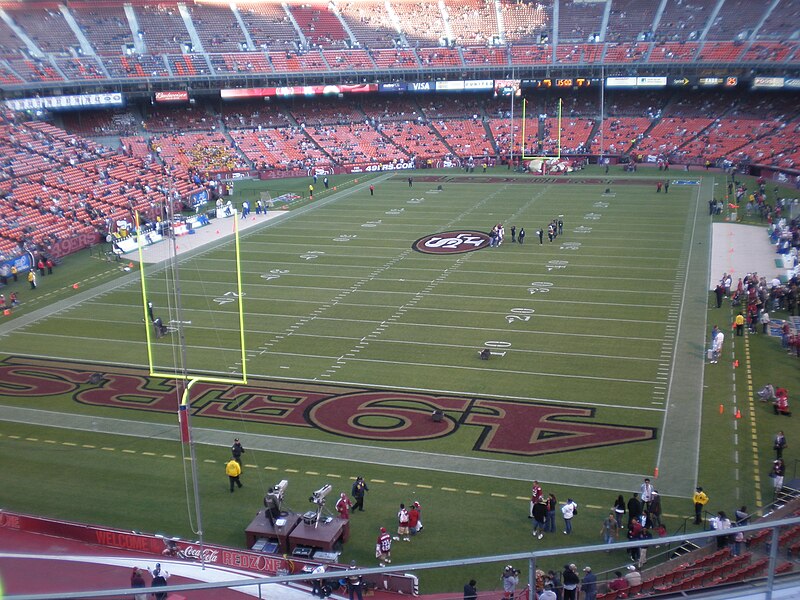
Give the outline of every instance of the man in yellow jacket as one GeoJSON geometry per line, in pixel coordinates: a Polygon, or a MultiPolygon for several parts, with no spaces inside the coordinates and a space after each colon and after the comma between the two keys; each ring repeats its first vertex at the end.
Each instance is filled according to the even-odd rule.
{"type": "Polygon", "coordinates": [[[694,506],[695,510],[695,524],[700,524],[702,521],[702,512],[703,508],[709,500],[709,498],[705,492],[704,492],[702,487],[697,487],[693,497],[694,506]]]}
{"type": "Polygon", "coordinates": [[[226,474],[228,475],[230,483],[230,492],[233,493],[235,483],[240,488],[242,487],[242,483],[241,483],[239,478],[241,474],[242,470],[240,465],[235,459],[231,459],[226,465],[226,474]]]}
{"type": "Polygon", "coordinates": [[[745,318],[743,314],[739,313],[734,319],[734,323],[736,331],[736,336],[743,336],[745,322],[745,318]]]}

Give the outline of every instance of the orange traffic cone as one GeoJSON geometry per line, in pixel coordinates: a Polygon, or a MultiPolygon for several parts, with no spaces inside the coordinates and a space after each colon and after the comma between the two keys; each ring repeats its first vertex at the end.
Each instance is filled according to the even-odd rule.
{"type": "Polygon", "coordinates": [[[735,415],[736,420],[737,419],[741,419],[742,418],[741,413],[741,411],[737,408],[735,415]]]}
{"type": "Polygon", "coordinates": [[[738,368],[739,366],[739,360],[737,359],[738,360],[734,360],[733,365],[734,368],[738,368]]]}
{"type": "Polygon", "coordinates": [[[724,412],[724,406],[725,405],[721,404],[719,406],[719,413],[721,416],[724,412]]]}
{"type": "Polygon", "coordinates": [[[657,467],[655,467],[654,472],[654,478],[656,478],[657,480],[659,473],[659,468],[657,467]]]}
{"type": "Polygon", "coordinates": [[[79,289],[79,285],[78,283],[74,283],[72,286],[72,288],[76,290],[79,289]]]}
{"type": "Polygon", "coordinates": [[[134,263],[132,262],[131,261],[128,265],[129,268],[133,268],[134,267],[134,263]]]}

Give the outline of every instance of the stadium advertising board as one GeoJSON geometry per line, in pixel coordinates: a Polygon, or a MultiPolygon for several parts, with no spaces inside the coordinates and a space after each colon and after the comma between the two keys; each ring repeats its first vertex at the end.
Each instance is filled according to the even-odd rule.
{"type": "Polygon", "coordinates": [[[403,82],[398,82],[396,83],[380,83],[378,89],[379,93],[396,93],[405,92],[407,89],[407,85],[403,82]]]}
{"type": "Polygon", "coordinates": [[[343,84],[341,85],[284,86],[280,87],[222,89],[220,93],[222,100],[231,100],[264,97],[283,97],[332,95],[378,92],[378,84],[343,84]]]}
{"type": "Polygon", "coordinates": [[[415,169],[415,164],[414,159],[406,162],[398,162],[383,164],[376,163],[347,166],[345,167],[346,173],[364,173],[386,171],[415,169]]]}
{"type": "Polygon", "coordinates": [[[761,76],[759,77],[754,77],[752,85],[752,89],[783,89],[785,82],[785,77],[767,77],[761,76]]]}
{"type": "Polygon", "coordinates": [[[195,208],[208,204],[209,196],[208,191],[203,189],[195,192],[190,195],[190,202],[192,207],[195,208]]]}
{"type": "Polygon", "coordinates": [[[637,77],[633,76],[628,76],[624,77],[606,77],[606,87],[611,88],[627,87],[634,88],[637,86],[637,77]]]}
{"type": "Polygon", "coordinates": [[[494,80],[488,79],[490,80],[470,80],[464,81],[464,91],[477,91],[492,90],[494,87],[494,80]]]}
{"type": "Polygon", "coordinates": [[[407,84],[407,90],[411,92],[418,93],[430,93],[436,90],[435,82],[411,82],[407,84]]]}
{"type": "Polygon", "coordinates": [[[188,91],[161,91],[155,93],[154,99],[156,103],[185,103],[189,101],[189,96],[188,91]]]}
{"type": "Polygon", "coordinates": [[[667,83],[667,78],[665,77],[642,76],[636,78],[636,87],[653,87],[655,88],[666,87],[667,83]]]}
{"type": "Polygon", "coordinates": [[[25,253],[8,260],[4,262],[0,263],[0,276],[8,278],[12,277],[12,267],[16,267],[18,273],[23,273],[31,269],[35,266],[34,258],[32,254],[26,251],[25,253]]]}
{"type": "Polygon", "coordinates": [[[465,82],[462,80],[454,81],[456,80],[450,80],[446,81],[435,81],[435,89],[438,93],[438,91],[463,91],[465,82]]]}
{"type": "Polygon", "coordinates": [[[120,107],[125,105],[122,93],[116,92],[104,93],[77,95],[68,95],[45,97],[14,99],[7,100],[3,103],[10,109],[16,111],[35,110],[66,111],[87,108],[120,107]]]}

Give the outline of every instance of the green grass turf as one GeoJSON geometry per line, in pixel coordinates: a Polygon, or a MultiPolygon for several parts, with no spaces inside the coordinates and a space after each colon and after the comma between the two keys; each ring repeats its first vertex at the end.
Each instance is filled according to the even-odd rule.
{"type": "MultiPolygon", "coordinates": [[[[640,170],[643,185],[583,184],[442,182],[443,190],[418,180],[409,190],[404,174],[377,184],[374,198],[365,189],[282,224],[245,235],[242,240],[248,362],[250,377],[341,382],[384,389],[428,390],[449,394],[594,407],[594,415],[575,420],[661,428],[663,413],[651,403],[677,284],[685,262],[687,214],[698,188],[671,185],[669,196],[657,195],[650,182],[662,174],[640,170]],[[456,256],[428,256],[410,250],[413,240],[431,233],[462,229],[487,230],[496,222],[526,227],[527,242],[456,256]],[[539,247],[534,230],[563,214],[565,236],[539,247]],[[506,355],[483,364],[475,356],[488,340],[509,343],[506,355]],[[364,347],[340,363],[358,344],[364,347]],[[616,196],[602,196],[608,186],[616,196]]],[[[345,556],[370,565],[376,528],[392,525],[398,502],[421,498],[426,531],[410,545],[399,544],[395,563],[501,553],[567,543],[566,535],[531,543],[526,505],[529,482],[349,463],[346,455],[312,459],[253,451],[245,457],[259,466],[246,470],[244,492],[229,495],[222,467],[228,449],[200,446],[200,471],[206,537],[217,543],[242,545],[243,529],[258,508],[265,488],[279,478],[290,478],[290,506],[304,511],[309,492],[327,480],[347,490],[349,478],[361,473],[372,481],[367,513],[357,515],[345,556]],[[495,535],[463,535],[467,519],[473,533],[488,519],[495,535]]],[[[0,423],[2,505],[6,508],[121,527],[192,537],[186,506],[180,446],[175,443],[0,423]]],[[[791,419],[777,418],[759,403],[749,412],[747,367],[756,388],[768,380],[800,390],[794,359],[780,350],[778,340],[755,336],[746,358],[743,343],[735,347],[744,368],[706,368],[699,480],[709,492],[715,511],[770,498],[771,437],[778,426],[786,429],[791,449],[799,433],[791,419]],[[744,419],[734,420],[730,408],[731,373],[744,419]],[[739,435],[738,462],[734,461],[734,435],[739,435]]],[[[146,363],[140,289],[136,280],[2,337],[5,353],[136,367],[146,363]]],[[[191,369],[227,373],[239,356],[235,305],[213,302],[232,288],[232,244],[222,244],[181,266],[181,292],[191,369]]],[[[372,446],[526,463],[552,465],[650,475],[659,450],[657,440],[531,457],[477,451],[478,428],[463,425],[454,436],[418,442],[369,441],[372,446]]],[[[121,275],[120,266],[84,252],[69,258],[31,294],[18,284],[24,304],[13,318],[74,294],[73,281],[83,290],[121,275]]],[[[6,386],[0,400],[5,404],[174,425],[174,415],[77,404],[69,395],[28,399],[6,386]]],[[[568,488],[549,481],[544,487],[562,500],[572,494],[583,507],[570,544],[598,542],[600,523],[619,490],[568,488]]],[[[322,430],[247,422],[195,417],[194,426],[336,442],[360,443],[322,430]]],[[[487,590],[500,580],[494,565],[477,571],[451,570],[423,577],[423,592],[459,589],[463,579],[475,575],[487,590]]],[[[171,290],[161,273],[148,274],[148,288],[157,307],[169,307],[171,290]]],[[[692,509],[686,498],[667,498],[664,505],[671,531],[692,509]]],[[[307,190],[308,179],[267,183],[272,194],[307,190]]],[[[595,570],[624,562],[623,552],[591,557],[595,570]]],[[[155,348],[159,365],[173,361],[173,348],[166,340],[155,348]]],[[[237,200],[261,189],[256,182],[237,182],[237,200]]],[[[391,418],[372,417],[371,427],[391,427],[391,418]]],[[[673,172],[672,178],[698,179],[706,174],[673,172]]],[[[355,186],[350,177],[331,180],[331,186],[355,186]]],[[[500,168],[488,175],[508,176],[500,168]]]]}

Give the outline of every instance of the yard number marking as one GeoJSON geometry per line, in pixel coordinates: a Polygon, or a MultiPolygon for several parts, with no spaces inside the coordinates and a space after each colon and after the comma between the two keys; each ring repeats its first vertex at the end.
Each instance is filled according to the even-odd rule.
{"type": "Polygon", "coordinates": [[[549,288],[553,286],[552,282],[535,281],[529,285],[533,286],[528,288],[528,292],[531,294],[542,293],[547,293],[551,290],[549,288]]]}
{"type": "Polygon", "coordinates": [[[280,278],[281,275],[289,273],[289,270],[273,269],[266,273],[261,275],[260,277],[268,281],[280,278]]]}
{"type": "MultiPolygon", "coordinates": [[[[232,292],[226,292],[222,297],[218,297],[213,300],[216,304],[222,305],[234,302],[240,297],[238,293],[232,292]]],[[[242,294],[243,297],[245,294],[242,294]]]]}
{"type": "Polygon", "coordinates": [[[515,321],[520,321],[525,322],[530,321],[531,315],[535,313],[535,309],[525,308],[512,308],[510,311],[511,314],[507,314],[505,318],[508,324],[510,324],[515,321]]]}

